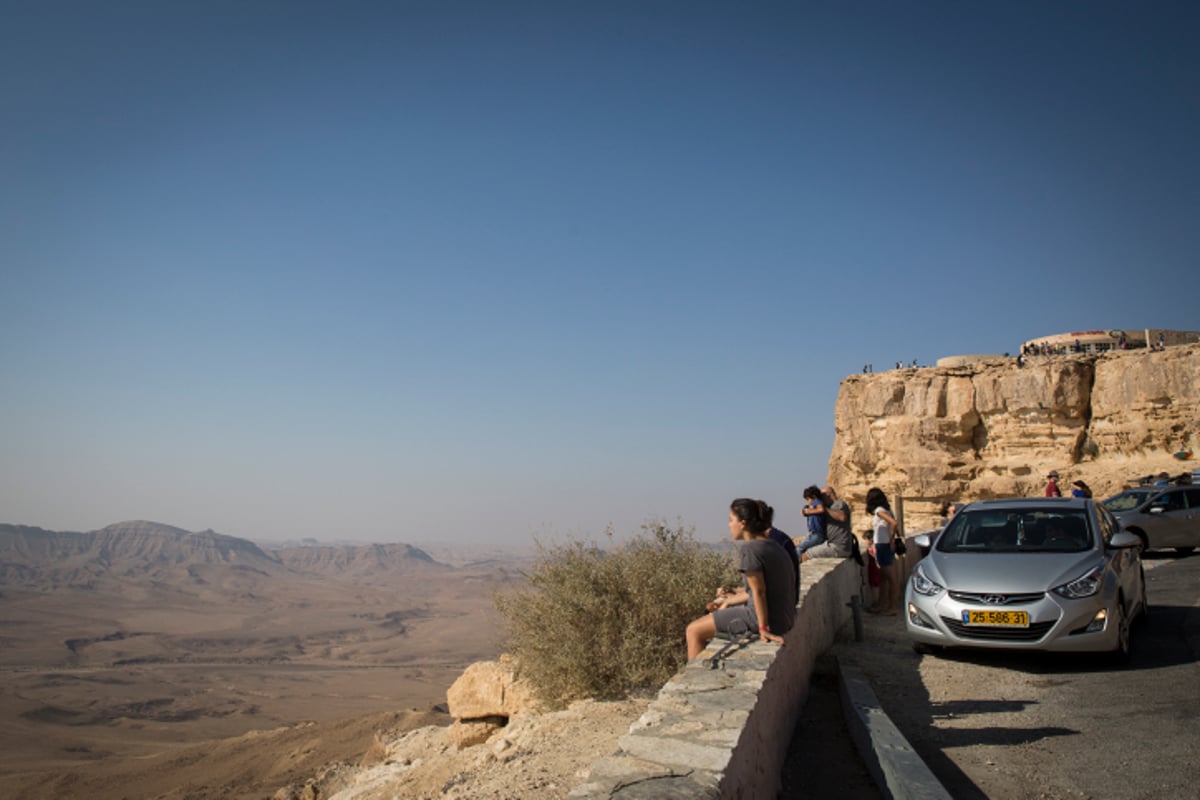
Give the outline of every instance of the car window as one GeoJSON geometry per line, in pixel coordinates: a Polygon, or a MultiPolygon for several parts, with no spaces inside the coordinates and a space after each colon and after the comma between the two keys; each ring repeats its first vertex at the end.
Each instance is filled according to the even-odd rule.
{"type": "Polygon", "coordinates": [[[1185,494],[1187,499],[1187,504],[1189,508],[1200,508],[1200,488],[1186,490],[1185,494]]]}
{"type": "Polygon", "coordinates": [[[1109,511],[1101,506],[1097,506],[1097,513],[1098,521],[1100,528],[1100,534],[1103,541],[1106,545],[1110,543],[1113,535],[1118,532],[1120,528],[1119,524],[1109,511]]]}
{"type": "Polygon", "coordinates": [[[1103,501],[1103,506],[1114,512],[1119,512],[1132,510],[1142,504],[1153,493],[1144,491],[1126,491],[1118,494],[1103,501]]]}
{"type": "Polygon", "coordinates": [[[953,518],[937,541],[936,548],[939,552],[952,553],[1080,552],[1090,549],[1092,540],[1086,513],[1081,509],[1026,510],[1022,509],[969,509],[961,512],[953,518]]]}
{"type": "Polygon", "coordinates": [[[1112,532],[1108,520],[1104,513],[1098,511],[1097,516],[1097,520],[1099,528],[1099,533],[1103,542],[1106,544],[1111,540],[1112,532]]]}
{"type": "Polygon", "coordinates": [[[1161,507],[1165,510],[1169,511],[1178,510],[1186,508],[1185,494],[1181,491],[1163,493],[1152,501],[1152,507],[1161,507]]]}

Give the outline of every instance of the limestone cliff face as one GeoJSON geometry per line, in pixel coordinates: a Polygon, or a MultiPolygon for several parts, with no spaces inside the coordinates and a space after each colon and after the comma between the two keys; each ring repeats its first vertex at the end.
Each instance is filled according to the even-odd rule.
{"type": "Polygon", "coordinates": [[[877,374],[852,375],[842,382],[835,411],[836,437],[829,468],[829,482],[858,509],[871,485],[905,497],[907,511],[930,515],[943,500],[961,501],[1003,496],[1041,494],[1048,470],[1058,469],[1064,494],[1073,479],[1085,479],[1098,497],[1107,496],[1131,478],[1150,473],[1190,471],[1198,463],[1174,458],[1182,442],[1200,446],[1200,344],[1155,351],[1118,352],[1103,355],[1034,357],[1018,368],[1014,359],[984,359],[968,366],[899,369],[877,374]]]}

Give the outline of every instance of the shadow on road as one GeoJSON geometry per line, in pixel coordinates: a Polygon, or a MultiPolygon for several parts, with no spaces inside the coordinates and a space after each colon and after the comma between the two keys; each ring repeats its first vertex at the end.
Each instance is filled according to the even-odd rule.
{"type": "MultiPolygon", "coordinates": [[[[1123,664],[1106,654],[1074,654],[957,649],[937,652],[931,656],[950,667],[937,673],[961,681],[966,690],[956,700],[934,703],[921,675],[921,656],[913,651],[900,618],[863,615],[863,641],[854,641],[849,633],[819,660],[810,699],[792,742],[782,797],[879,797],[876,788],[858,789],[865,770],[850,742],[837,695],[836,658],[853,664],[864,672],[885,711],[953,797],[982,800],[988,796],[958,765],[970,762],[969,749],[1030,746],[1045,757],[1061,757],[1082,745],[1053,745],[1054,740],[1087,742],[1096,736],[1094,719],[1040,706],[1037,697],[1070,698],[1123,680],[1120,673],[1161,671],[1200,663],[1200,615],[1195,588],[1200,555],[1188,557],[1171,554],[1150,554],[1145,565],[1150,614],[1135,627],[1133,656],[1123,664]],[[999,695],[986,680],[998,670],[1022,674],[1019,684],[1028,688],[1028,694],[999,695]],[[1028,711],[1025,728],[1012,720],[1028,711]],[[977,694],[970,689],[972,680],[982,681],[977,694]]],[[[988,760],[977,777],[986,780],[988,760]]],[[[1139,715],[1137,707],[1119,713],[1139,715]]]]}

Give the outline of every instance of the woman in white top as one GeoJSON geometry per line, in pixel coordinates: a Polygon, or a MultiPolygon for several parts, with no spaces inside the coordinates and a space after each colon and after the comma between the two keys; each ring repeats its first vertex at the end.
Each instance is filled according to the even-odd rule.
{"type": "Polygon", "coordinates": [[[873,487],[868,492],[866,498],[867,513],[872,517],[873,542],[874,556],[880,571],[880,582],[877,602],[867,611],[885,615],[896,615],[898,603],[898,588],[896,556],[893,547],[893,540],[896,534],[897,524],[885,494],[879,488],[873,487]]]}

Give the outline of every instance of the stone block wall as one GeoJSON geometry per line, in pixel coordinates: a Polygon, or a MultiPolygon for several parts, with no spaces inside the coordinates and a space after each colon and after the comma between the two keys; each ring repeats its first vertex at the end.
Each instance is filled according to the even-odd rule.
{"type": "Polygon", "coordinates": [[[569,793],[571,798],[760,798],[776,796],[792,733],[807,698],[815,658],[831,646],[839,632],[852,621],[850,599],[861,591],[862,569],[852,560],[813,560],[802,565],[800,596],[795,624],[782,647],[758,642],[734,647],[711,668],[710,663],[726,642],[714,640],[700,657],[692,660],[663,687],[655,701],[620,741],[617,753],[595,761],[585,782],[569,793]]]}

